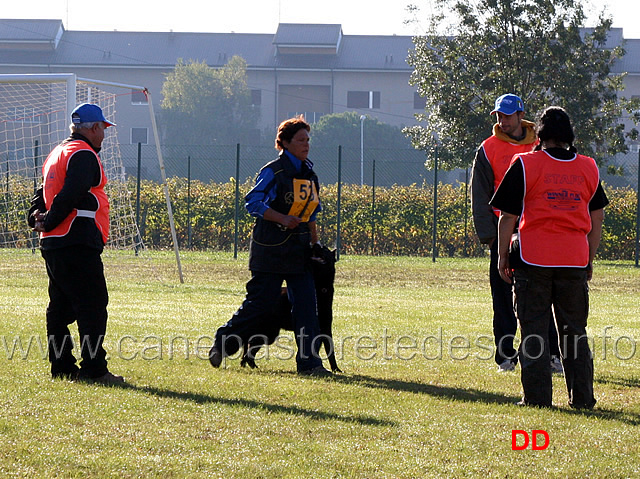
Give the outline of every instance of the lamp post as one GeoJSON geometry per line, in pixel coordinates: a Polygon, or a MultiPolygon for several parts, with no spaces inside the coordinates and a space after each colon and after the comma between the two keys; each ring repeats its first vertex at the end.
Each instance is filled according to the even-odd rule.
{"type": "Polygon", "coordinates": [[[364,130],[364,120],[366,119],[366,115],[361,115],[360,118],[361,127],[360,130],[360,168],[360,183],[363,187],[364,179],[364,152],[363,154],[364,146],[364,140],[363,142],[364,136],[363,134],[364,130]]]}

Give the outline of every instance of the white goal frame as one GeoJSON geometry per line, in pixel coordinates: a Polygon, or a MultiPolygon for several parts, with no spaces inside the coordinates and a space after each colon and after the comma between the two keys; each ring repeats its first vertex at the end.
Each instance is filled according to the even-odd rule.
{"type": "MultiPolygon", "coordinates": [[[[26,217],[32,185],[34,190],[41,182],[41,168],[46,156],[55,146],[68,137],[71,111],[80,103],[97,103],[103,108],[106,118],[117,124],[116,105],[117,90],[142,91],[147,95],[150,116],[160,168],[180,281],[183,282],[183,277],[170,199],[163,160],[150,92],[144,87],[77,77],[74,73],[55,74],[0,74],[0,185],[0,247],[35,247],[37,240],[26,224],[26,217]]],[[[133,212],[117,136],[117,126],[105,130],[105,139],[100,155],[108,179],[107,188],[112,205],[111,230],[108,248],[139,250],[143,245],[133,212]]]]}

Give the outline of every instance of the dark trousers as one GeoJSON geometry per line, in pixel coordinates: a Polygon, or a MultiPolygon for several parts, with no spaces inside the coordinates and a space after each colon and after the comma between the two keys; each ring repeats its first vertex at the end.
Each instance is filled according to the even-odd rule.
{"type": "Polygon", "coordinates": [[[318,351],[321,342],[316,338],[319,333],[313,275],[310,271],[300,274],[283,274],[256,272],[252,272],[252,276],[246,286],[246,296],[241,306],[228,322],[219,328],[216,333],[215,346],[225,356],[233,355],[255,335],[260,333],[264,328],[260,327],[261,322],[265,320],[265,313],[273,310],[280,293],[282,285],[286,280],[288,292],[292,305],[292,316],[297,347],[296,361],[298,371],[311,369],[322,364],[318,351]]]}
{"type": "Polygon", "coordinates": [[[498,242],[496,238],[490,248],[490,275],[489,273],[493,310],[493,331],[496,350],[494,359],[498,365],[508,359],[512,359],[515,363],[518,360],[517,353],[513,345],[517,327],[517,321],[514,313],[512,292],[511,285],[507,283],[500,277],[498,269],[498,242]]]}
{"type": "Polygon", "coordinates": [[[81,376],[92,378],[100,377],[107,372],[106,352],[103,347],[104,336],[106,331],[108,295],[100,251],[84,246],[72,246],[63,248],[42,251],[49,279],[49,303],[46,312],[49,360],[51,364],[51,372],[54,377],[74,374],[79,371],[81,376]],[[82,360],[79,369],[72,351],[73,344],[68,325],[77,322],[80,341],[80,348],[82,360]]]}
{"type": "MultiPolygon", "coordinates": [[[[490,282],[493,310],[493,331],[496,350],[494,359],[498,365],[508,359],[518,362],[518,355],[513,345],[517,327],[517,321],[514,310],[512,286],[501,279],[497,267],[498,261],[497,238],[490,248],[490,282]]],[[[558,335],[554,322],[550,319],[548,334],[551,355],[560,356],[558,335]]],[[[552,312],[550,308],[549,313],[551,319],[552,312]]]]}
{"type": "Polygon", "coordinates": [[[548,334],[550,317],[549,310],[553,306],[556,325],[560,340],[560,349],[570,406],[580,408],[592,408],[596,402],[593,393],[593,361],[586,333],[589,300],[588,295],[587,272],[582,268],[548,268],[528,266],[514,270],[514,284],[516,312],[521,329],[522,341],[520,347],[521,378],[524,392],[524,400],[526,404],[548,406],[552,405],[552,383],[549,356],[548,334]]]}

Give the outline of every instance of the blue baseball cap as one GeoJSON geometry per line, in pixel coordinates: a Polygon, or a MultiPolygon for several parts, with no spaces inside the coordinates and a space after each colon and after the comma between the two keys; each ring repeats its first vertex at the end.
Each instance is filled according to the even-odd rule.
{"type": "Polygon", "coordinates": [[[101,122],[105,123],[105,128],[111,126],[116,126],[115,124],[105,119],[102,109],[98,105],[86,103],[84,103],[77,106],[72,112],[71,117],[74,124],[88,123],[101,122]]]}
{"type": "Polygon", "coordinates": [[[511,115],[515,113],[520,111],[524,111],[524,106],[523,102],[520,97],[513,94],[505,94],[496,99],[495,104],[494,110],[490,113],[491,115],[497,112],[500,112],[506,115],[511,115]]]}

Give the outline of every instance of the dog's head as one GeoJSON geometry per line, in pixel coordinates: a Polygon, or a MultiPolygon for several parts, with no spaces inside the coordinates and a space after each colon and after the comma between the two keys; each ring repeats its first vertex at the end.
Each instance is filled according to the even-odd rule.
{"type": "Polygon", "coordinates": [[[312,261],[322,264],[335,264],[337,260],[336,254],[336,250],[331,250],[327,247],[319,244],[315,244],[312,248],[312,252],[311,257],[312,261]]]}
{"type": "Polygon", "coordinates": [[[317,287],[322,288],[332,288],[335,277],[336,250],[330,250],[328,247],[317,244],[313,246],[312,251],[311,262],[313,270],[314,278],[317,287]]]}

